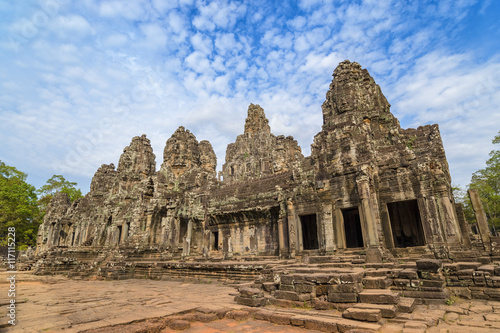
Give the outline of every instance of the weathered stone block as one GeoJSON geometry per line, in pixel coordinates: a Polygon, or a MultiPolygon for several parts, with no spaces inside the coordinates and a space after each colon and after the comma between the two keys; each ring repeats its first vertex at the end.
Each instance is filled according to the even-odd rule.
{"type": "Polygon", "coordinates": [[[353,303],[357,302],[357,293],[329,293],[328,296],[328,301],[334,303],[353,303]]]}
{"type": "Polygon", "coordinates": [[[262,290],[254,288],[252,288],[244,287],[239,290],[240,294],[240,296],[245,297],[259,298],[264,297],[262,290]]]}
{"type": "Polygon", "coordinates": [[[474,270],[475,270],[482,265],[480,262],[458,262],[457,265],[457,269],[458,271],[471,269],[474,270]]]}
{"type": "Polygon", "coordinates": [[[369,289],[359,293],[360,302],[364,303],[385,304],[397,304],[399,300],[399,294],[393,292],[389,290],[381,290],[369,289]]]}
{"type": "Polygon", "coordinates": [[[325,301],[316,300],[312,300],[312,305],[314,309],[319,310],[327,310],[334,309],[334,307],[332,303],[325,301]]]}
{"type": "Polygon", "coordinates": [[[358,320],[372,322],[377,322],[382,318],[381,311],[377,309],[370,309],[354,308],[350,308],[343,312],[342,316],[345,318],[358,320]]]}
{"type": "Polygon", "coordinates": [[[287,300],[298,301],[299,299],[298,295],[296,292],[288,291],[277,290],[276,292],[275,290],[275,297],[279,299],[283,299],[287,300]]]}
{"type": "Polygon", "coordinates": [[[335,293],[358,293],[362,291],[364,286],[360,283],[350,283],[348,284],[344,284],[332,285],[328,286],[328,294],[335,293]]]}
{"type": "Polygon", "coordinates": [[[373,309],[380,310],[381,314],[383,318],[392,318],[396,317],[398,310],[396,305],[390,304],[373,304],[363,303],[359,303],[355,305],[354,304],[353,308],[366,309],[373,309]]]}
{"type": "Polygon", "coordinates": [[[327,295],[328,293],[328,289],[329,285],[316,285],[316,296],[320,296],[327,295]]]}
{"type": "Polygon", "coordinates": [[[371,277],[364,277],[363,282],[364,288],[369,289],[385,289],[392,285],[392,280],[384,276],[378,277],[373,277],[369,276],[371,277]]]}
{"type": "Polygon", "coordinates": [[[410,279],[408,280],[418,279],[418,274],[416,270],[408,269],[404,269],[400,271],[398,277],[400,279],[410,279]]]}
{"type": "Polygon", "coordinates": [[[316,330],[324,332],[338,332],[337,323],[330,320],[326,320],[326,319],[322,320],[320,319],[306,318],[308,319],[304,319],[304,325],[305,329],[312,330],[316,330]]]}
{"type": "Polygon", "coordinates": [[[270,292],[270,293],[278,289],[275,283],[271,282],[264,282],[262,285],[265,291],[270,292]]]}
{"type": "Polygon", "coordinates": [[[401,297],[397,305],[397,308],[398,312],[405,313],[412,313],[415,308],[416,304],[416,300],[414,298],[406,297],[401,297]]]}
{"type": "Polygon", "coordinates": [[[403,289],[411,287],[410,286],[410,280],[408,279],[400,279],[398,278],[393,280],[393,285],[399,288],[403,288],[403,289]]]}
{"type": "Polygon", "coordinates": [[[443,267],[443,265],[441,261],[436,259],[422,259],[416,261],[417,269],[419,271],[423,271],[427,272],[436,273],[443,267]]]}
{"type": "Polygon", "coordinates": [[[295,291],[295,286],[292,284],[288,285],[290,284],[285,284],[281,283],[279,287],[279,290],[284,291],[295,291]]]}
{"type": "Polygon", "coordinates": [[[279,325],[290,325],[290,318],[288,315],[280,314],[273,314],[269,316],[269,321],[272,323],[279,325]]]}
{"type": "Polygon", "coordinates": [[[314,293],[315,295],[316,290],[316,286],[313,284],[309,284],[303,283],[297,284],[298,283],[294,284],[295,290],[298,293],[314,293]]]}

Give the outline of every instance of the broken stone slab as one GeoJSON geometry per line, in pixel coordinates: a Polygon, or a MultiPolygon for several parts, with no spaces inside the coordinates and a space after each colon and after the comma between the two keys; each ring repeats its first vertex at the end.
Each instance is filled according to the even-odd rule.
{"type": "Polygon", "coordinates": [[[376,304],[362,303],[358,303],[353,306],[353,308],[366,309],[375,309],[380,310],[381,314],[383,318],[392,318],[396,317],[398,310],[397,306],[392,304],[376,304]]]}
{"type": "Polygon", "coordinates": [[[244,297],[259,298],[264,297],[264,292],[263,294],[262,290],[255,288],[244,287],[239,290],[240,294],[240,296],[244,297]]]}
{"type": "Polygon", "coordinates": [[[394,292],[390,290],[385,290],[369,289],[359,293],[359,298],[361,303],[384,304],[397,304],[399,300],[399,294],[394,292]]]}
{"type": "Polygon", "coordinates": [[[355,308],[348,308],[348,309],[344,311],[342,315],[344,318],[371,322],[377,322],[382,318],[381,311],[382,310],[377,309],[355,308]]]}
{"type": "Polygon", "coordinates": [[[397,311],[403,313],[412,313],[414,310],[417,304],[416,299],[408,297],[401,297],[397,305],[397,311]]]}

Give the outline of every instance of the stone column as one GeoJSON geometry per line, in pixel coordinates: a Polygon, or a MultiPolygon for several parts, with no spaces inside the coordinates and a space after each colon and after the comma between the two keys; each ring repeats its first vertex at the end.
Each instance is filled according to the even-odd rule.
{"type": "Polygon", "coordinates": [[[342,212],[340,208],[334,208],[334,233],[336,241],[335,243],[336,243],[337,248],[342,249],[346,248],[346,244],[345,231],[342,212]]]}
{"type": "Polygon", "coordinates": [[[182,256],[184,257],[189,256],[190,252],[190,247],[192,232],[192,225],[193,223],[191,219],[190,219],[188,223],[187,228],[186,235],[183,240],[183,251],[182,256]]]}
{"type": "Polygon", "coordinates": [[[375,209],[376,209],[370,188],[369,182],[370,182],[369,176],[364,172],[357,177],[356,181],[359,195],[361,202],[360,210],[360,214],[364,238],[365,245],[368,247],[379,246],[379,240],[376,223],[375,214],[375,209]]]}
{"type": "Polygon", "coordinates": [[[478,226],[479,231],[485,250],[489,251],[491,247],[490,240],[491,234],[489,229],[486,215],[481,201],[477,190],[471,188],[468,192],[475,215],[478,226]]]}
{"type": "Polygon", "coordinates": [[[291,198],[290,197],[287,201],[287,209],[288,227],[289,243],[290,257],[294,259],[297,248],[297,234],[296,230],[295,211],[291,198]]]}
{"type": "Polygon", "coordinates": [[[278,200],[280,208],[278,219],[278,228],[279,250],[279,256],[281,257],[286,255],[288,251],[288,243],[285,239],[285,235],[286,219],[286,212],[287,214],[286,206],[286,202],[283,196],[282,190],[279,186],[275,186],[278,192],[278,200]]]}

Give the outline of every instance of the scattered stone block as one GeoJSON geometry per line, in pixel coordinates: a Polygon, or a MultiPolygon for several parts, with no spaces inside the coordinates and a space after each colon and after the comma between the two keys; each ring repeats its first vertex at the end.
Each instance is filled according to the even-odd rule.
{"type": "Polygon", "coordinates": [[[392,318],[396,317],[398,310],[396,305],[388,304],[375,304],[363,303],[359,303],[355,305],[354,304],[353,308],[364,309],[375,309],[380,310],[382,318],[392,318]]]}
{"type": "Polygon", "coordinates": [[[240,294],[240,296],[244,297],[259,298],[264,297],[262,290],[254,288],[244,287],[239,290],[240,294]]]}
{"type": "Polygon", "coordinates": [[[342,314],[344,318],[372,322],[377,322],[382,318],[381,311],[377,309],[372,309],[354,308],[350,308],[345,311],[342,314]]]}
{"type": "Polygon", "coordinates": [[[397,304],[400,298],[398,293],[395,293],[390,290],[385,290],[369,289],[359,293],[360,302],[364,303],[383,304],[397,304]]]}
{"type": "Polygon", "coordinates": [[[422,259],[416,261],[417,270],[419,271],[435,273],[439,272],[439,271],[443,266],[443,264],[441,260],[433,259],[422,259]]]}
{"type": "Polygon", "coordinates": [[[397,311],[403,313],[412,313],[416,306],[416,301],[414,298],[406,297],[401,297],[397,305],[397,311]]]}

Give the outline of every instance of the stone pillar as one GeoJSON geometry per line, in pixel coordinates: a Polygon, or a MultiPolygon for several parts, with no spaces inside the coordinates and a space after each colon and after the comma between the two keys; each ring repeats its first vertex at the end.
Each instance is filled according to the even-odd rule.
{"type": "Polygon", "coordinates": [[[322,203],[322,215],[320,220],[323,227],[323,236],[325,247],[325,252],[335,252],[336,248],[334,241],[333,218],[333,214],[331,200],[330,201],[322,203]]]}
{"type": "Polygon", "coordinates": [[[188,223],[187,228],[186,235],[183,240],[183,250],[182,257],[184,257],[189,256],[190,252],[190,247],[192,232],[192,225],[193,223],[191,219],[190,219],[188,223]]]}
{"type": "Polygon", "coordinates": [[[478,226],[479,231],[484,247],[486,251],[490,251],[491,246],[490,241],[491,234],[489,229],[486,215],[481,201],[477,190],[471,188],[468,192],[475,215],[478,226]]]}
{"type": "Polygon", "coordinates": [[[469,230],[463,209],[463,207],[461,203],[455,203],[455,209],[459,225],[462,233],[462,237],[463,243],[467,248],[470,248],[471,246],[470,234],[469,230]]]}
{"type": "Polygon", "coordinates": [[[287,212],[286,207],[286,202],[284,199],[282,190],[279,186],[275,186],[278,192],[278,200],[280,205],[280,209],[278,219],[278,228],[279,250],[279,256],[281,257],[286,256],[289,250],[288,245],[288,240],[285,240],[285,229],[287,225],[286,217],[287,212]]]}
{"type": "Polygon", "coordinates": [[[443,229],[445,232],[446,240],[449,245],[453,243],[458,244],[462,243],[462,235],[456,214],[455,209],[450,198],[448,197],[442,197],[437,199],[437,202],[439,209],[441,223],[443,224],[443,229]]]}
{"type": "Polygon", "coordinates": [[[298,250],[297,245],[297,234],[296,227],[295,214],[295,210],[291,199],[290,197],[287,201],[287,207],[288,229],[289,241],[290,257],[292,258],[296,257],[295,256],[296,251],[298,250]]]}
{"type": "Polygon", "coordinates": [[[336,245],[339,249],[343,249],[346,248],[345,235],[345,231],[343,217],[341,209],[337,208],[335,209],[334,210],[334,232],[336,241],[336,245]]]}
{"type": "Polygon", "coordinates": [[[376,223],[375,214],[375,209],[376,209],[370,188],[370,181],[369,177],[366,173],[362,173],[356,180],[358,191],[361,202],[360,210],[360,214],[364,238],[365,246],[370,247],[379,246],[379,240],[376,223]]]}

